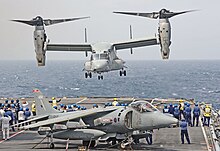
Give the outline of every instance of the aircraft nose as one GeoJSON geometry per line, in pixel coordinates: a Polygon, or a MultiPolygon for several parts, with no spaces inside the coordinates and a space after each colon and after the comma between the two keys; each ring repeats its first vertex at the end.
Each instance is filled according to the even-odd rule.
{"type": "Polygon", "coordinates": [[[92,65],[92,69],[95,71],[101,71],[106,69],[108,64],[108,60],[96,60],[94,61],[93,61],[92,65]]]}
{"type": "Polygon", "coordinates": [[[159,118],[159,120],[158,120],[160,124],[157,124],[162,126],[160,127],[167,127],[173,124],[177,124],[178,122],[178,120],[170,115],[162,114],[159,118]]]}

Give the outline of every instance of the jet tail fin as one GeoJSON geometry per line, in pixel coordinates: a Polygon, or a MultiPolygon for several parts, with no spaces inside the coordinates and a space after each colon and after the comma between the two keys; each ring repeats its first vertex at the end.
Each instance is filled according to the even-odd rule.
{"type": "Polygon", "coordinates": [[[35,98],[36,112],[37,115],[47,115],[55,113],[59,113],[59,111],[53,108],[52,107],[39,89],[34,89],[33,92],[35,94],[35,98]]]}

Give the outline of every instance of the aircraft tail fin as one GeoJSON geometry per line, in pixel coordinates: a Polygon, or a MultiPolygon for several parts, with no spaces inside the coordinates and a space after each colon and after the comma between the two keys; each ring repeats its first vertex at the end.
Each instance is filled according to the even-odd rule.
{"type": "Polygon", "coordinates": [[[46,99],[42,93],[39,89],[34,89],[33,92],[35,94],[35,98],[36,114],[39,115],[47,115],[55,113],[59,113],[59,111],[53,108],[52,107],[47,99],[46,99]]]}

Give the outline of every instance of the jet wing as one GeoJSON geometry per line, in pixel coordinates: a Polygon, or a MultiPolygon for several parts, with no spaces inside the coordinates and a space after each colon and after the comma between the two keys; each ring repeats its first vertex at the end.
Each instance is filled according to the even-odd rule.
{"type": "Polygon", "coordinates": [[[159,44],[158,39],[155,37],[151,38],[147,38],[137,39],[132,39],[128,41],[114,43],[113,45],[117,51],[118,50],[132,48],[141,47],[155,45],[159,44]]]}
{"type": "Polygon", "coordinates": [[[38,123],[31,124],[23,127],[25,129],[29,129],[43,126],[57,124],[55,123],[60,123],[70,121],[75,119],[84,117],[89,116],[100,113],[108,113],[116,110],[120,107],[109,107],[107,108],[99,108],[91,109],[80,111],[76,111],[71,113],[73,114],[69,114],[64,116],[59,117],[46,120],[38,122],[38,123]]]}
{"type": "Polygon", "coordinates": [[[33,117],[23,122],[18,123],[11,126],[12,128],[12,126],[16,126],[28,123],[40,121],[45,119],[49,118],[49,115],[43,115],[39,116],[36,117],[32,116],[33,117]]]}
{"type": "Polygon", "coordinates": [[[46,49],[46,51],[84,51],[82,52],[92,51],[92,48],[90,44],[47,44],[46,49]]]}

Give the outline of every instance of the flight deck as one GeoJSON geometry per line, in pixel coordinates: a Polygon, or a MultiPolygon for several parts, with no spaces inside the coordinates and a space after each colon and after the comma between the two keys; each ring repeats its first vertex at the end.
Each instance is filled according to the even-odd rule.
{"type": "MultiPolygon", "coordinates": [[[[187,151],[191,150],[196,151],[217,151],[217,150],[213,142],[213,138],[212,133],[210,127],[205,127],[201,126],[201,120],[198,127],[188,127],[189,132],[189,136],[192,144],[181,144],[180,135],[180,127],[174,126],[169,128],[165,128],[157,129],[153,131],[153,145],[148,145],[145,139],[140,139],[140,144],[134,144],[127,148],[127,150],[132,150],[167,151],[187,151]]],[[[10,132],[10,139],[6,141],[2,140],[2,131],[0,134],[0,151],[17,150],[23,150],[21,151],[31,150],[78,150],[81,145],[82,147],[82,141],[69,140],[71,141],[66,140],[54,139],[55,147],[54,149],[49,149],[49,143],[48,139],[43,136],[38,134],[37,131],[22,130],[18,130],[15,132],[10,132]]],[[[98,104],[98,106],[103,107],[105,103],[113,101],[113,98],[94,98],[81,97],[77,98],[62,98],[62,104],[71,104],[76,103],[87,108],[91,108],[94,104],[98,104]]],[[[98,144],[95,148],[91,148],[88,150],[119,150],[119,146],[113,146],[102,143],[98,143],[98,144]]],[[[165,100],[153,101],[152,103],[159,109],[161,109],[164,103],[178,103],[175,99],[167,101],[165,100]]],[[[132,102],[135,98],[118,98],[117,101],[120,102],[128,102],[126,103],[132,102]]],[[[25,98],[20,101],[27,100],[30,106],[34,98],[25,98]]],[[[143,99],[146,100],[152,101],[152,99],[143,99]]],[[[4,99],[0,101],[2,103],[4,99]]]]}

